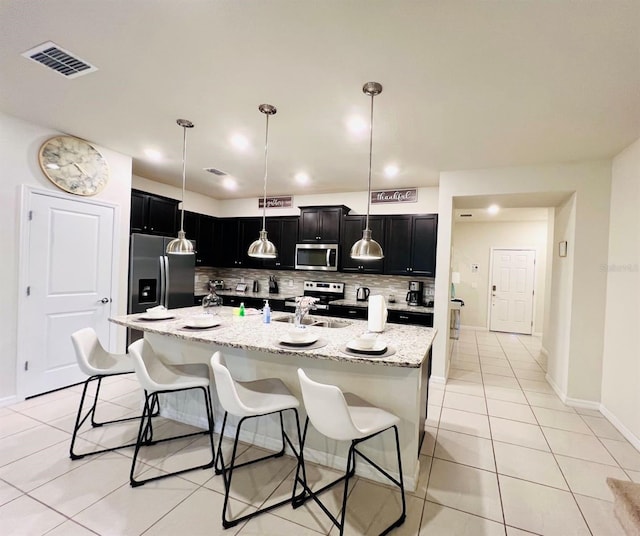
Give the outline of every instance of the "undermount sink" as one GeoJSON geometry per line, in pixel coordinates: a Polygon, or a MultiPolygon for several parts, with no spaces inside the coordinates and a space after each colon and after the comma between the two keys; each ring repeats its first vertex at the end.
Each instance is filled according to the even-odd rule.
{"type": "MultiPolygon", "coordinates": [[[[301,323],[305,325],[332,328],[341,328],[349,326],[352,323],[348,322],[339,320],[327,319],[304,317],[301,323]]],[[[273,319],[273,321],[278,322],[289,323],[293,324],[295,320],[294,315],[288,315],[286,316],[281,316],[273,319]]]]}

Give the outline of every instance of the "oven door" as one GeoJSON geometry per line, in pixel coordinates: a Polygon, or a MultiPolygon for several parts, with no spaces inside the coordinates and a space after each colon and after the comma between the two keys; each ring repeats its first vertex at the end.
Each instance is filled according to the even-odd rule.
{"type": "Polygon", "coordinates": [[[337,271],[338,263],[338,244],[296,244],[295,268],[299,270],[310,270],[337,271]]]}

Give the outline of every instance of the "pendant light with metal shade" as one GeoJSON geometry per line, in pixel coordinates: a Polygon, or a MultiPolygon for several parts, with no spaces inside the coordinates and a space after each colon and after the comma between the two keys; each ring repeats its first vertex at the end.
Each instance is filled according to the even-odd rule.
{"type": "Polygon", "coordinates": [[[259,111],[266,115],[265,149],[264,154],[264,181],[263,204],[263,208],[262,229],[259,234],[259,238],[252,243],[248,249],[248,256],[256,258],[262,258],[271,259],[276,258],[278,254],[277,249],[273,243],[268,240],[266,228],[266,197],[268,169],[268,144],[269,116],[274,115],[277,111],[276,107],[269,104],[260,104],[259,111]]]}
{"type": "Polygon", "coordinates": [[[373,123],[373,103],[374,97],[382,92],[382,85],[376,82],[367,82],[363,87],[363,92],[371,97],[370,130],[369,163],[368,186],[367,209],[365,229],[363,231],[363,238],[357,241],[351,248],[350,255],[352,259],[365,261],[372,260],[378,260],[384,258],[383,250],[379,243],[372,239],[372,233],[369,227],[369,220],[371,189],[372,157],[373,123]]]}
{"type": "Polygon", "coordinates": [[[183,132],[182,187],[181,219],[180,230],[177,238],[168,243],[166,250],[167,254],[176,254],[183,255],[194,254],[193,244],[190,240],[186,239],[184,229],[184,203],[186,176],[186,144],[187,137],[186,133],[188,128],[192,128],[195,126],[191,121],[183,119],[179,119],[176,121],[179,126],[183,127],[183,132]]]}

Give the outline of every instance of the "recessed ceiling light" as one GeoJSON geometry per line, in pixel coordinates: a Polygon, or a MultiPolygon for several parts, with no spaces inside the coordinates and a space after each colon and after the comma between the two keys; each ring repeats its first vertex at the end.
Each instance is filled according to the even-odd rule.
{"type": "Polygon", "coordinates": [[[355,134],[360,134],[364,132],[367,128],[367,124],[364,118],[360,116],[353,116],[348,119],[347,124],[349,131],[355,134]]]}
{"type": "Polygon", "coordinates": [[[237,189],[237,182],[234,178],[230,177],[225,177],[222,182],[222,184],[224,188],[229,190],[233,190],[237,189]]]}
{"type": "Polygon", "coordinates": [[[489,214],[495,215],[496,214],[500,211],[500,207],[498,205],[494,204],[493,204],[489,206],[487,210],[489,214]]]}
{"type": "Polygon", "coordinates": [[[384,169],[384,173],[387,178],[392,178],[396,176],[399,172],[399,169],[397,165],[393,164],[388,164],[384,169]]]}
{"type": "Polygon", "coordinates": [[[244,135],[240,134],[234,134],[230,139],[232,145],[237,149],[243,151],[248,148],[250,144],[248,139],[244,135]]]}
{"type": "Polygon", "coordinates": [[[161,152],[157,150],[148,148],[144,150],[144,153],[147,158],[153,161],[157,162],[162,160],[163,156],[161,152]]]}
{"type": "Polygon", "coordinates": [[[299,172],[295,175],[294,179],[295,177],[296,182],[302,185],[307,184],[310,180],[310,179],[309,175],[305,172],[299,172]]]}

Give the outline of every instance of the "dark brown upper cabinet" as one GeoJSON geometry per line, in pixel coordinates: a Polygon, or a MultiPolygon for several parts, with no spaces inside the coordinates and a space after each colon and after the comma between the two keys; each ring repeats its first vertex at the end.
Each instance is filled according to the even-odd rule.
{"type": "MultiPolygon", "coordinates": [[[[365,226],[366,216],[356,215],[349,215],[344,217],[343,223],[341,249],[341,271],[346,272],[353,272],[377,274],[383,273],[384,265],[384,259],[372,261],[367,261],[355,260],[350,257],[350,250],[355,243],[362,238],[363,232],[365,226]]],[[[382,246],[383,252],[385,252],[385,216],[370,216],[369,221],[369,226],[372,231],[372,238],[382,246]]]]}
{"type": "Polygon", "coordinates": [[[179,202],[180,201],[135,190],[132,190],[131,205],[130,232],[168,236],[172,236],[176,234],[179,226],[178,211],[179,202]]]}
{"type": "Polygon", "coordinates": [[[348,213],[350,209],[342,204],[337,206],[324,206],[300,207],[301,213],[299,223],[299,242],[308,243],[340,243],[342,223],[343,217],[348,213]]]}
{"type": "Polygon", "coordinates": [[[435,277],[437,237],[437,214],[427,214],[425,215],[402,215],[386,216],[385,255],[385,273],[397,275],[409,275],[435,277]]]}
{"type": "Polygon", "coordinates": [[[295,269],[295,248],[298,236],[298,217],[273,217],[266,219],[266,229],[268,233],[268,238],[277,247],[278,255],[276,259],[264,259],[263,264],[264,268],[279,269],[295,269]]]}

